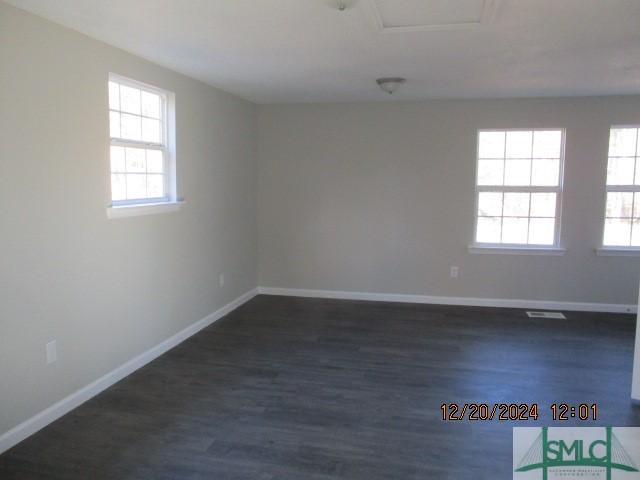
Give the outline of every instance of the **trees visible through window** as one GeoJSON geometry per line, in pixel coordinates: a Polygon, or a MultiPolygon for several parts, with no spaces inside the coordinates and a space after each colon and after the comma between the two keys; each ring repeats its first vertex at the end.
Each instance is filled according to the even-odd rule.
{"type": "Polygon", "coordinates": [[[564,152],[564,131],[557,129],[538,129],[534,130],[483,130],[478,133],[478,148],[476,194],[477,199],[475,245],[483,245],[555,247],[559,242],[559,228],[564,152]]]}

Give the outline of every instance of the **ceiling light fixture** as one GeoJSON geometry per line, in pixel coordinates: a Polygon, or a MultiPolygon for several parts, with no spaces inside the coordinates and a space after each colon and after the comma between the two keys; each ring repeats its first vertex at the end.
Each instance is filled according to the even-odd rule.
{"type": "Polygon", "coordinates": [[[337,5],[338,10],[341,11],[345,11],[347,7],[346,1],[344,0],[338,0],[337,5]]]}
{"type": "Polygon", "coordinates": [[[388,78],[382,78],[375,80],[380,87],[380,88],[389,94],[393,94],[402,84],[406,83],[406,79],[399,77],[390,77],[388,78]]]}

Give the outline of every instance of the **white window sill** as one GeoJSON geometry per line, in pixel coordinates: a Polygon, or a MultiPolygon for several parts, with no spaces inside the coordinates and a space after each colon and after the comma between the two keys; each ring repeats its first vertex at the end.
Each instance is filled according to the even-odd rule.
{"type": "Polygon", "coordinates": [[[611,247],[604,247],[596,249],[597,256],[640,256],[640,248],[611,247]]]}
{"type": "Polygon", "coordinates": [[[552,247],[504,246],[474,245],[470,245],[468,248],[469,252],[475,254],[494,254],[517,255],[538,255],[561,256],[565,254],[567,250],[563,248],[552,247]]]}
{"type": "Polygon", "coordinates": [[[110,219],[114,219],[146,215],[166,213],[178,211],[185,202],[183,201],[176,201],[174,202],[167,202],[147,204],[113,206],[107,207],[107,217],[110,219]]]}

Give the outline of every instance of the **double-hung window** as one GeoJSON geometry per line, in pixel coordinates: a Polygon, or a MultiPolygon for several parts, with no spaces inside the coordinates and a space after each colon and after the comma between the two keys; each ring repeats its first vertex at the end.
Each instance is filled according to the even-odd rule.
{"type": "Polygon", "coordinates": [[[633,126],[631,127],[612,127],[610,133],[606,187],[606,206],[604,227],[603,244],[605,248],[611,248],[629,250],[640,250],[640,136],[639,127],[633,126]]]}
{"type": "Polygon", "coordinates": [[[476,191],[476,218],[474,247],[550,250],[559,250],[561,200],[562,194],[564,150],[564,131],[560,129],[537,129],[533,130],[482,130],[478,132],[478,145],[476,191]]]}
{"type": "Polygon", "coordinates": [[[110,150],[111,195],[112,207],[125,207],[172,203],[176,201],[175,172],[175,160],[172,146],[173,130],[172,93],[115,75],[110,75],[108,85],[109,99],[110,150]]]}

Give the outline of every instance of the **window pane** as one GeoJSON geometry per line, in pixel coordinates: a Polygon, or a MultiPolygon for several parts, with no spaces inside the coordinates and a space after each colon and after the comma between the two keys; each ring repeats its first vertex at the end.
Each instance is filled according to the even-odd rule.
{"type": "Polygon", "coordinates": [[[484,186],[491,185],[503,185],[503,178],[504,160],[479,160],[478,165],[478,185],[484,186]]]}
{"type": "Polygon", "coordinates": [[[129,87],[124,85],[120,85],[121,101],[121,111],[139,115],[140,115],[141,111],[140,90],[135,88],[129,87]]]}
{"type": "Polygon", "coordinates": [[[147,175],[147,194],[148,198],[159,198],[164,197],[164,175],[147,175]]]}
{"type": "Polygon", "coordinates": [[[638,247],[640,247],[640,219],[637,219],[633,221],[633,224],[631,246],[638,247]]]}
{"type": "Polygon", "coordinates": [[[476,237],[476,241],[480,243],[500,243],[501,237],[501,218],[497,217],[478,217],[476,237]]]}
{"type": "Polygon", "coordinates": [[[530,185],[531,164],[531,160],[507,160],[505,163],[505,177],[504,184],[512,186],[525,186],[530,185]]]}
{"type": "Polygon", "coordinates": [[[636,218],[640,218],[640,192],[636,192],[634,195],[634,202],[633,217],[636,218]]]}
{"type": "Polygon", "coordinates": [[[611,129],[610,133],[609,156],[619,156],[623,157],[628,156],[634,156],[637,148],[636,142],[637,130],[636,128],[623,128],[619,129],[611,129]]]}
{"type": "Polygon", "coordinates": [[[111,185],[112,201],[126,200],[126,182],[124,174],[111,174],[111,185]]]}
{"type": "Polygon", "coordinates": [[[531,217],[555,217],[556,213],[556,193],[532,193],[531,198],[531,217]]]}
{"type": "Polygon", "coordinates": [[[147,172],[154,173],[164,173],[163,164],[163,155],[162,151],[156,150],[146,150],[147,160],[147,172]]]}
{"type": "Polygon", "coordinates": [[[525,217],[529,215],[529,193],[504,193],[504,216],[519,217],[525,217]]]}
{"type": "Polygon", "coordinates": [[[108,85],[109,93],[109,108],[113,110],[120,110],[120,97],[119,86],[117,83],[109,81],[108,85]]]}
{"type": "Polygon", "coordinates": [[[126,167],[128,173],[137,172],[143,173],[146,172],[145,150],[137,148],[126,148],[126,167]]]}
{"type": "Polygon", "coordinates": [[[494,192],[480,192],[478,200],[478,216],[502,216],[502,193],[494,192]]]}
{"type": "Polygon", "coordinates": [[[635,158],[609,158],[608,162],[607,181],[607,185],[632,185],[634,181],[634,170],[635,158]]]}
{"type": "Polygon", "coordinates": [[[559,183],[559,171],[560,161],[557,159],[537,159],[532,161],[532,174],[531,185],[536,186],[557,186],[559,183]]]}
{"type": "Polygon", "coordinates": [[[607,218],[630,218],[632,215],[632,211],[633,193],[629,192],[607,192],[606,215],[607,218]]]}
{"type": "MultiPolygon", "coordinates": [[[[116,80],[108,80],[109,120],[110,134],[111,138],[121,140],[110,147],[111,188],[113,201],[155,199],[166,199],[168,185],[173,185],[174,179],[169,177],[163,151],[160,146],[164,140],[166,125],[164,121],[164,95],[133,86],[123,84],[116,80]]],[[[129,202],[135,204],[140,202],[129,202]]]]}
{"type": "Polygon", "coordinates": [[[532,131],[508,131],[506,134],[506,154],[507,158],[532,158],[532,131]]]}
{"type": "Polygon", "coordinates": [[[546,218],[530,218],[529,235],[529,243],[536,245],[553,245],[554,243],[555,220],[546,218]]]}
{"type": "Polygon", "coordinates": [[[142,115],[159,119],[160,117],[160,96],[149,92],[141,91],[141,101],[142,115]]]}
{"type": "Polygon", "coordinates": [[[116,112],[111,111],[109,114],[110,118],[110,136],[113,138],[121,138],[120,121],[120,114],[116,112]]]}
{"type": "Polygon", "coordinates": [[[122,128],[122,138],[126,139],[135,140],[141,140],[141,117],[136,116],[127,114],[122,114],[121,124],[122,128]]]}
{"type": "Polygon", "coordinates": [[[146,118],[142,118],[142,140],[146,142],[156,143],[160,143],[160,124],[159,120],[148,119],[146,118]]]}
{"type": "Polygon", "coordinates": [[[125,155],[124,148],[116,146],[111,146],[110,150],[110,154],[111,172],[116,172],[125,173],[125,155]]]}
{"type": "Polygon", "coordinates": [[[502,243],[521,244],[526,244],[528,237],[528,218],[503,218],[502,243]]]}
{"type": "Polygon", "coordinates": [[[476,242],[481,243],[496,243],[520,245],[532,244],[537,245],[554,245],[556,218],[559,194],[551,188],[526,188],[530,187],[560,187],[561,181],[560,173],[563,150],[563,130],[512,130],[510,131],[480,131],[478,139],[478,168],[477,177],[478,187],[497,187],[478,192],[478,206],[476,232],[476,242]]]}
{"type": "Polygon", "coordinates": [[[127,199],[139,199],[146,198],[146,174],[126,174],[127,186],[127,199]]]}
{"type": "Polygon", "coordinates": [[[504,158],[505,154],[505,132],[480,132],[479,137],[479,158],[489,159],[504,158]]]}
{"type": "Polygon", "coordinates": [[[561,142],[562,132],[557,130],[555,131],[534,131],[533,156],[535,158],[546,158],[559,159],[561,154],[561,142]]]}
{"type": "Polygon", "coordinates": [[[607,219],[605,223],[604,240],[604,246],[630,246],[631,220],[627,219],[607,219]]]}

